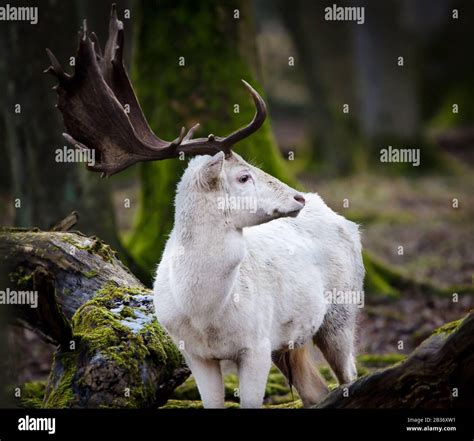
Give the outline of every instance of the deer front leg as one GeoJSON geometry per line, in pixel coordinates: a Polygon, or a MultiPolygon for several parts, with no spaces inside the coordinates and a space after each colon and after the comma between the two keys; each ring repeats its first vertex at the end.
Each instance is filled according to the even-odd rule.
{"type": "Polygon", "coordinates": [[[224,408],[224,393],[225,395],[223,380],[221,371],[220,362],[215,360],[208,360],[198,357],[186,354],[185,359],[195,379],[203,404],[205,408],[224,408]]]}
{"type": "Polygon", "coordinates": [[[254,348],[247,348],[242,352],[238,362],[240,405],[241,408],[258,408],[262,406],[264,397],[266,384],[271,364],[271,350],[269,344],[264,344],[254,348]]]}

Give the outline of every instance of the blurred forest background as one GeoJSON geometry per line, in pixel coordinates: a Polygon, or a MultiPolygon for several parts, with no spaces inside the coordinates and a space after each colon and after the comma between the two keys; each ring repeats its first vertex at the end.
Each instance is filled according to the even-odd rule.
{"type": "MultiPolygon", "coordinates": [[[[359,373],[398,362],[435,329],[446,322],[460,318],[473,306],[472,279],[474,264],[473,234],[474,100],[474,3],[470,0],[435,0],[337,1],[338,6],[365,6],[365,23],[326,21],[324,9],[334,2],[307,0],[240,0],[218,1],[131,0],[117,1],[119,18],[125,22],[126,57],[134,86],[150,126],[163,139],[174,139],[182,125],[202,124],[198,135],[226,134],[250,120],[254,109],[239,80],[243,77],[264,94],[271,117],[261,130],[236,148],[243,157],[286,182],[303,190],[318,192],[332,209],[361,224],[367,272],[366,305],[361,311],[359,344],[359,373]],[[380,150],[388,147],[421,149],[420,164],[380,162],[380,150]]],[[[39,4],[39,24],[0,22],[0,83],[0,152],[0,225],[48,229],[75,209],[79,214],[78,231],[99,237],[117,250],[125,264],[149,285],[172,224],[174,188],[186,164],[179,160],[140,164],[107,180],[87,171],[83,164],[55,163],[55,150],[64,146],[61,114],[54,108],[56,98],[51,77],[41,74],[48,64],[44,49],[50,47],[65,67],[75,53],[78,29],[83,17],[105,43],[110,5],[108,1],[77,0],[70,2],[47,0],[39,4]],[[21,105],[21,113],[14,113],[16,103],[21,105]],[[21,208],[15,208],[15,199],[21,199],[21,208]]],[[[10,344],[2,361],[8,368],[8,382],[18,384],[34,381],[41,387],[49,371],[53,349],[25,329],[6,329],[10,344]]],[[[267,403],[283,403],[292,399],[280,376],[273,371],[267,393],[267,403]]],[[[177,399],[198,399],[191,379],[175,393],[177,399]]],[[[321,368],[330,382],[334,382],[326,367],[321,368]]]]}

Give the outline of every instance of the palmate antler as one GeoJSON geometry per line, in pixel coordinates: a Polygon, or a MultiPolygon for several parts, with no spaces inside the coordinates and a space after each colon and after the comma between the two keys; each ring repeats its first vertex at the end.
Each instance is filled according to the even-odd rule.
{"type": "Polygon", "coordinates": [[[159,160],[178,157],[181,151],[188,155],[213,154],[223,150],[229,156],[231,147],[260,128],[266,117],[266,107],[262,98],[249,84],[242,80],[253,99],[256,107],[256,113],[253,119],[248,125],[225,137],[210,135],[206,138],[191,138],[198,125],[191,128],[186,134],[184,126],[179,136],[173,141],[162,140],[153,133],[145,118],[131,84],[123,63],[124,30],[122,22],[118,20],[115,5],[112,5],[108,39],[103,54],[97,38],[93,32],[89,38],[85,21],[80,33],[80,40],[75,62],[75,73],[71,76],[65,73],[58,61],[51,51],[46,49],[52,65],[45,71],[54,75],[60,83],[55,87],[59,97],[57,106],[62,113],[67,132],[63,134],[66,140],[79,149],[94,149],[96,153],[96,165],[86,165],[89,170],[102,172],[102,176],[110,176],[140,161],[159,160]],[[124,110],[128,104],[129,112],[124,110]]]}

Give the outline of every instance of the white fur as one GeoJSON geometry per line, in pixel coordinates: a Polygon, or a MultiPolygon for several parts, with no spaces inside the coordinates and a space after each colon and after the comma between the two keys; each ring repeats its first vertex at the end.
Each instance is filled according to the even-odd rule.
{"type": "MultiPolygon", "coordinates": [[[[156,316],[180,348],[196,380],[205,407],[224,407],[224,397],[220,360],[232,360],[238,365],[241,407],[260,407],[273,354],[304,345],[316,335],[330,306],[324,301],[324,291],[362,289],[363,272],[360,240],[357,226],[331,210],[317,194],[304,194],[306,205],[294,199],[299,193],[235,155],[227,159],[220,153],[212,157],[204,155],[191,161],[178,186],[174,228],[166,245],[154,284],[156,316]],[[256,209],[219,209],[216,202],[226,194],[236,197],[256,199],[256,209]],[[244,175],[252,176],[244,183],[238,180],[244,175]]],[[[349,337],[342,363],[343,378],[353,379],[353,325],[351,329],[343,330],[349,337]]]]}

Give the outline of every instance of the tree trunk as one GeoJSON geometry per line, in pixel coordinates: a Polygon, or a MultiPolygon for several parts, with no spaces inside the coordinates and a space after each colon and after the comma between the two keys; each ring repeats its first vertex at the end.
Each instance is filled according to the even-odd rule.
{"type": "Polygon", "coordinates": [[[395,366],[361,378],[347,387],[340,387],[328,395],[317,407],[322,408],[425,408],[429,409],[474,408],[474,349],[474,312],[471,312],[464,320],[445,325],[426,340],[403,362],[395,366]]]}
{"type": "Polygon", "coordinates": [[[277,4],[283,22],[292,38],[297,53],[294,55],[298,66],[301,70],[308,89],[310,100],[307,111],[309,126],[311,130],[312,156],[313,162],[318,164],[319,168],[331,172],[347,171],[352,165],[353,154],[357,143],[357,136],[351,115],[356,114],[355,104],[354,81],[348,74],[351,70],[351,46],[348,42],[351,38],[350,23],[331,23],[324,19],[324,9],[327,5],[320,1],[297,0],[291,1],[280,0],[277,4]],[[350,114],[342,115],[342,104],[350,104],[350,114]],[[339,154],[342,149],[345,154],[339,154]]]}
{"type": "MultiPolygon", "coordinates": [[[[434,153],[422,134],[421,84],[419,79],[422,63],[420,46],[432,30],[438,15],[448,21],[449,13],[439,13],[447,6],[436,2],[431,2],[429,8],[420,6],[418,2],[403,3],[392,0],[381,2],[361,0],[356,4],[365,8],[365,23],[360,25],[350,21],[331,21],[325,19],[325,8],[332,5],[320,0],[295,0],[290,2],[281,0],[279,6],[281,17],[293,40],[311,99],[308,115],[312,129],[313,158],[318,167],[333,173],[348,173],[379,165],[380,149],[392,145],[397,148],[412,146],[424,148],[422,166],[432,164],[434,153]],[[349,104],[349,113],[343,113],[343,104],[349,104]]],[[[338,6],[353,6],[353,1],[339,1],[338,6]]],[[[428,95],[431,101],[435,89],[431,88],[428,95]]]]}
{"type": "MultiPolygon", "coordinates": [[[[135,23],[135,43],[133,81],[144,111],[152,128],[161,138],[174,139],[178,134],[181,126],[189,127],[198,122],[202,125],[198,136],[205,136],[210,133],[225,135],[248,123],[253,118],[254,106],[240,80],[245,79],[258,89],[255,38],[252,5],[246,0],[191,2],[166,1],[140,1],[135,9],[140,16],[135,23]]],[[[186,164],[182,161],[164,161],[141,165],[141,202],[134,233],[129,243],[133,256],[143,265],[150,269],[155,267],[173,223],[173,201],[177,182],[186,164]]],[[[258,162],[265,171],[295,186],[279,154],[268,121],[259,131],[237,146],[236,151],[243,155],[245,159],[258,162]]]]}
{"type": "MultiPolygon", "coordinates": [[[[92,14],[97,16],[96,20],[100,25],[98,34],[105,39],[110,5],[98,7],[96,2],[89,0],[85,2],[45,2],[40,9],[41,17],[36,25],[20,22],[4,22],[0,28],[0,49],[5,56],[0,60],[0,82],[6,85],[4,93],[0,93],[0,128],[4,129],[5,136],[0,145],[0,155],[5,159],[0,166],[2,177],[0,182],[8,188],[6,195],[9,206],[8,212],[13,214],[13,225],[21,227],[49,229],[53,223],[74,209],[80,213],[80,229],[86,233],[99,236],[117,250],[125,258],[131,269],[138,272],[126,251],[122,246],[117,232],[109,182],[92,173],[86,171],[84,164],[55,162],[55,151],[67,144],[61,135],[64,130],[61,114],[54,106],[57,99],[56,94],[51,88],[54,84],[50,77],[42,73],[49,63],[44,49],[50,47],[67,70],[71,71],[70,58],[75,56],[77,45],[77,31],[83,17],[79,9],[86,11],[90,20],[92,14]],[[9,170],[3,174],[4,162],[8,164],[9,170]]],[[[28,2],[20,1],[17,5],[31,6],[28,2]]]]}
{"type": "Polygon", "coordinates": [[[178,350],[156,321],[153,311],[152,293],[122,265],[110,247],[96,238],[70,232],[49,232],[9,229],[0,231],[0,244],[2,288],[38,292],[37,309],[27,305],[15,305],[14,319],[41,334],[47,341],[58,343],[43,405],[47,407],[154,407],[166,402],[168,394],[190,374],[178,350]]]}

